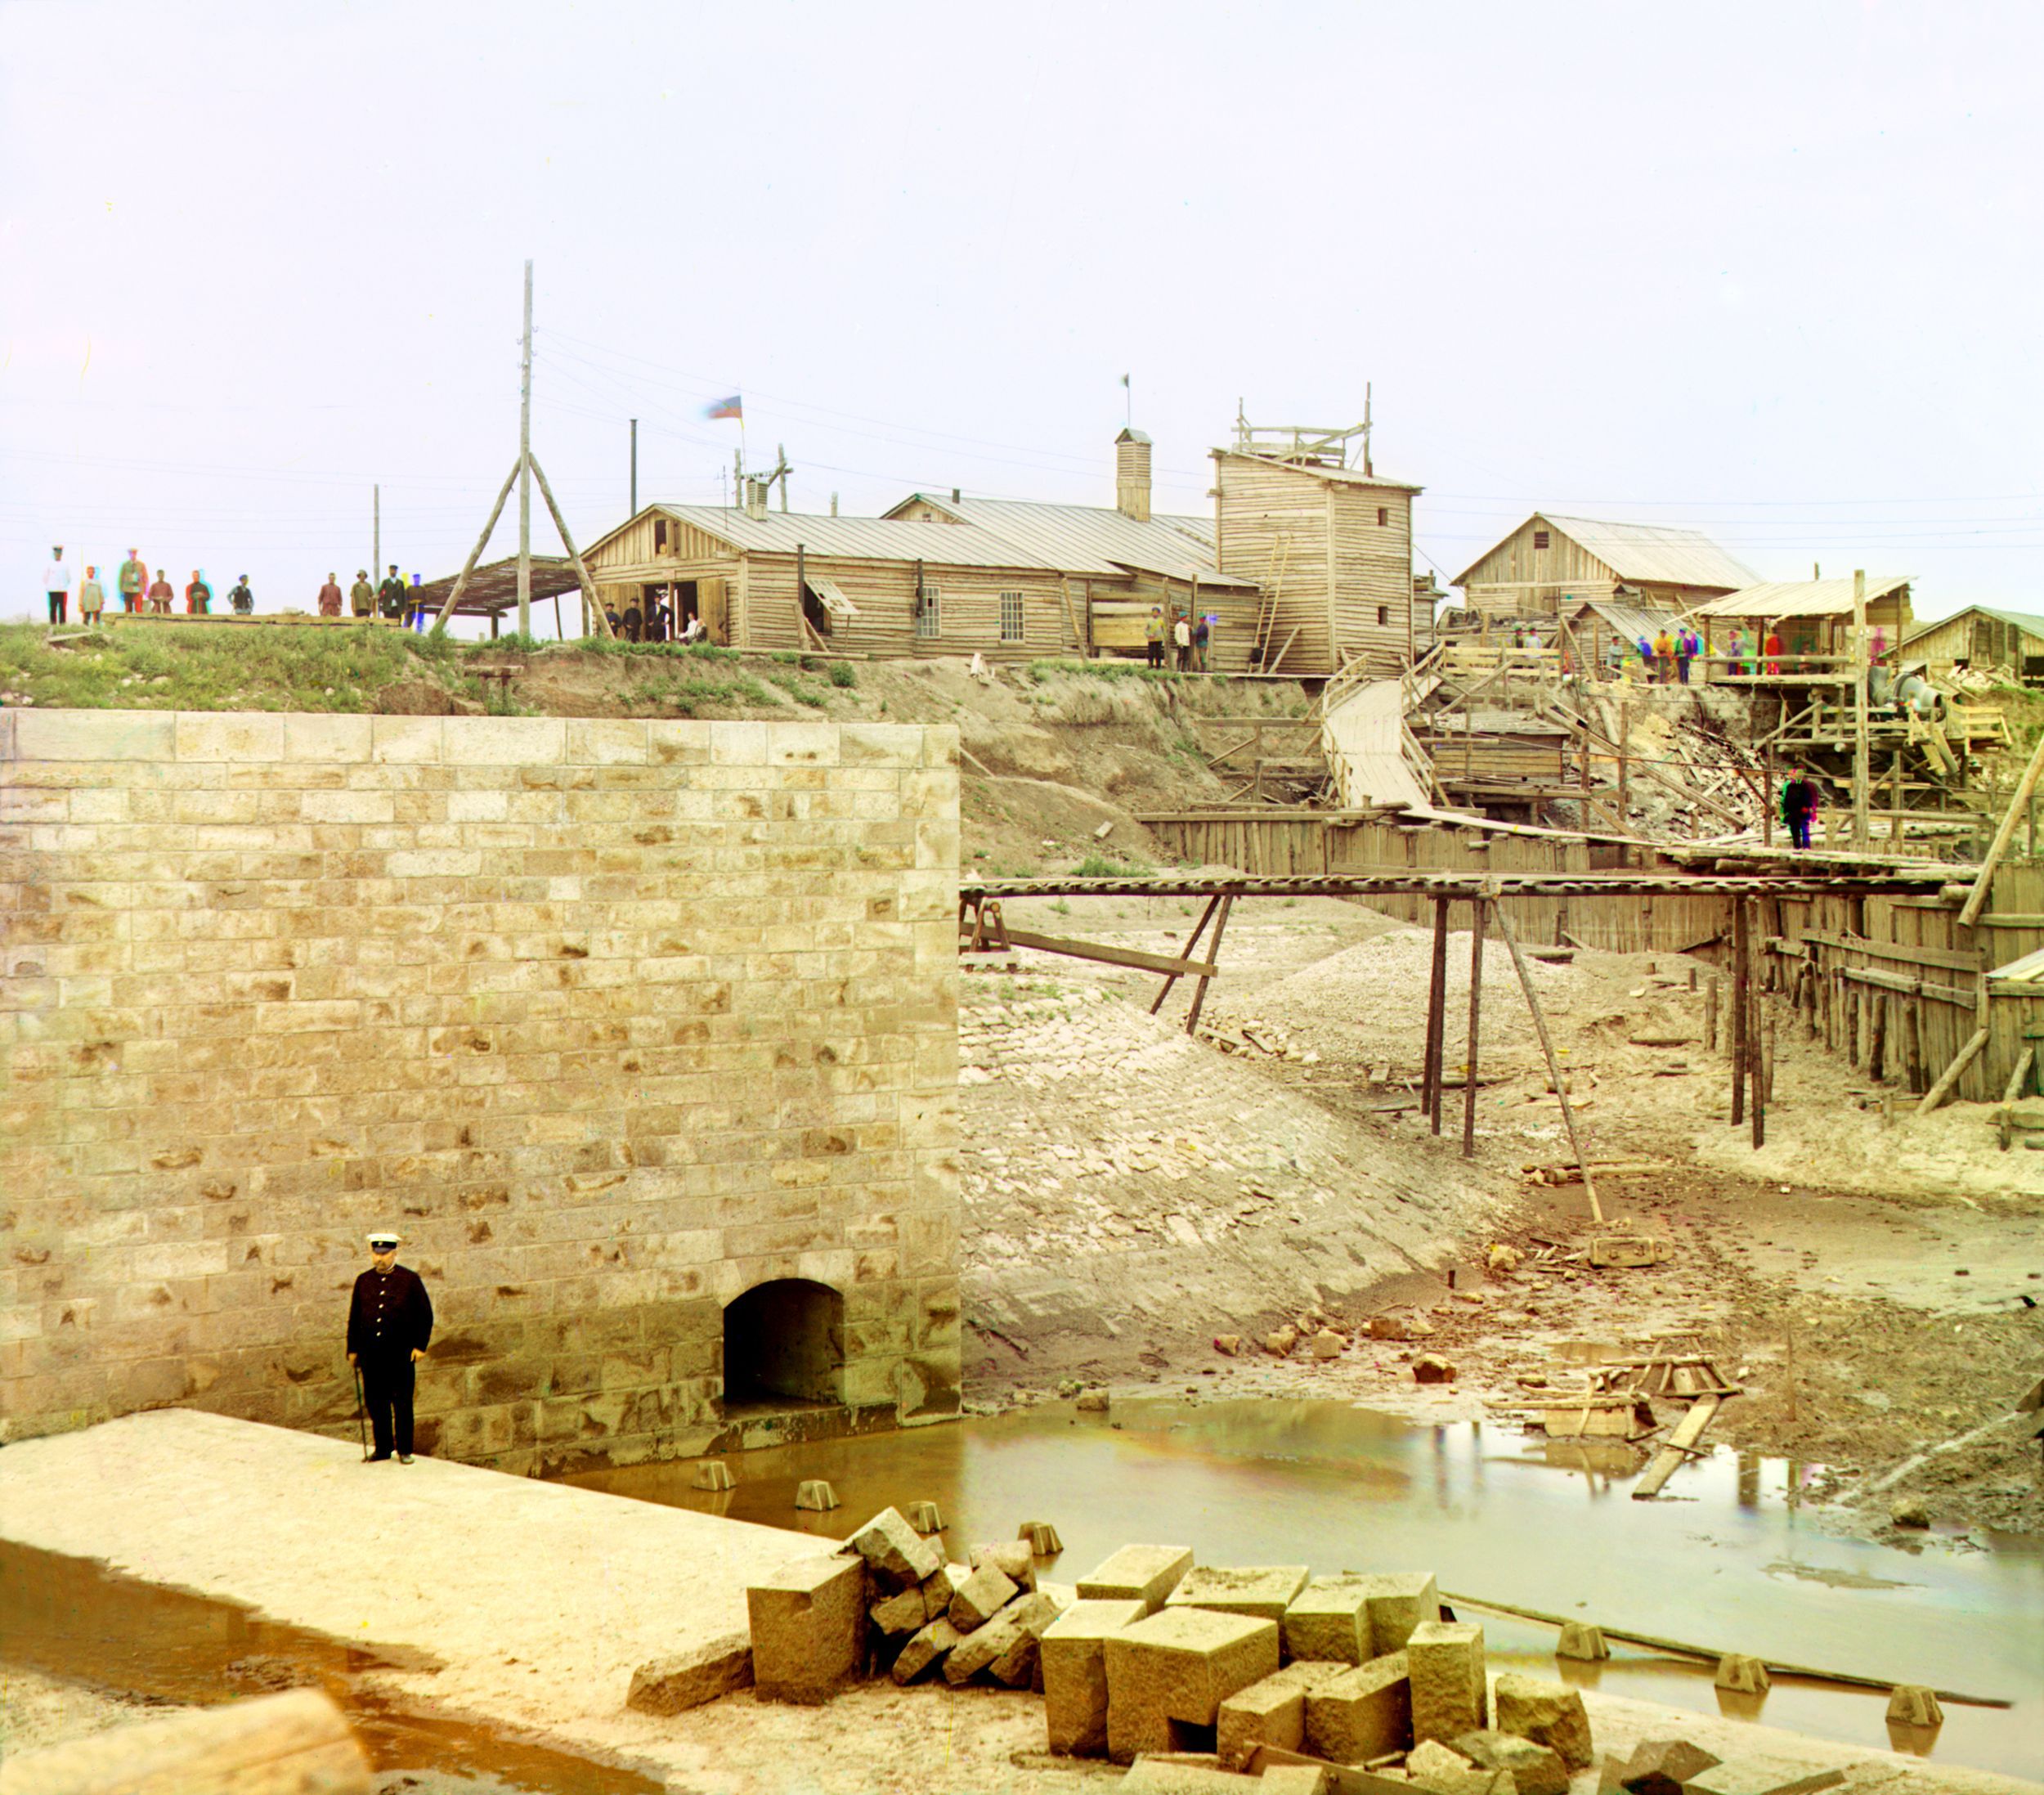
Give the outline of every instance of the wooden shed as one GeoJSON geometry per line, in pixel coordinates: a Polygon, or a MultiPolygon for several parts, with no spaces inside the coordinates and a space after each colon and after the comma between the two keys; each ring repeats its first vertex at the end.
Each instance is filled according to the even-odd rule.
{"type": "Polygon", "coordinates": [[[1259,432],[1244,425],[1232,448],[1214,450],[1217,550],[1221,572],[1260,586],[1263,595],[1256,633],[1257,664],[1265,671],[1303,675],[1329,674],[1358,658],[1374,671],[1393,675],[1411,662],[1414,636],[1411,504],[1421,487],[1347,466],[1338,445],[1354,433],[1259,432]]]}
{"type": "Polygon", "coordinates": [[[1900,657],[1907,662],[1925,663],[1934,675],[1966,669],[1999,675],[2012,684],[2044,687],[2044,617],[1975,605],[1907,633],[1901,642],[1900,657]]]}
{"type": "Polygon", "coordinates": [[[1679,625],[1678,613],[1659,608],[1623,604],[1616,600],[1594,599],[1584,602],[1562,616],[1567,627],[1567,639],[1586,669],[1597,674],[1610,665],[1610,647],[1615,638],[1621,645],[1626,667],[1637,662],[1636,644],[1643,638],[1652,643],[1662,630],[1674,630],[1679,625]]]}
{"type": "Polygon", "coordinates": [[[1706,601],[1754,584],[1754,574],[1697,531],[1536,513],[1450,582],[1464,591],[1466,606],[1488,618],[1558,617],[1588,601],[1618,599],[1637,608],[1683,613],[1706,601]]]}

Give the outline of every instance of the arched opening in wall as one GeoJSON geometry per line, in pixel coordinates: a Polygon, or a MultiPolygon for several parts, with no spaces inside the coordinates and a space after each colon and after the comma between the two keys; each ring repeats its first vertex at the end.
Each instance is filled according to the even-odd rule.
{"type": "Polygon", "coordinates": [[[803,1279],[786,1279],[759,1285],[736,1298],[724,1311],[724,1402],[727,1417],[734,1408],[836,1404],[841,1402],[844,1358],[844,1297],[830,1286],[803,1279]]]}

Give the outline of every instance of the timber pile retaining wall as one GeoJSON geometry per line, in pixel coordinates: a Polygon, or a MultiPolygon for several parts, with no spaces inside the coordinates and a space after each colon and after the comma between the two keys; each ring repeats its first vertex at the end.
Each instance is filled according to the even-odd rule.
{"type": "MultiPolygon", "coordinates": [[[[1981,1025],[1989,1029],[1988,1044],[1961,1075],[1954,1095],[1965,1101],[1998,1102],[2027,1048],[2044,1057],[2044,997],[1992,987],[1988,972],[2044,946],[2044,864],[2005,863],[1995,873],[1989,904],[1974,928],[1958,924],[1959,900],[1938,895],[1759,899],[1755,940],[1775,943],[1757,970],[1778,987],[1794,989],[1829,1046],[1864,1066],[1880,1005],[1885,1079],[1919,1093],[1927,1089],[1981,1025]],[[1782,959],[1809,963],[1817,976],[1800,981],[1782,959]],[[1916,1042],[1913,1074],[1907,1043],[1916,1042]]],[[[1146,816],[1141,819],[1168,852],[1192,864],[1225,864],[1255,876],[1385,872],[1681,872],[1649,843],[1625,844],[1556,831],[1466,827],[1394,816],[1297,811],[1146,816]]],[[[1733,900],[1724,895],[1504,899],[1514,931],[1527,941],[1626,953],[1695,952],[1729,963],[1733,900]]],[[[1431,921],[1431,899],[1388,896],[1357,900],[1411,922],[1431,921]]],[[[1469,905],[1450,904],[1450,928],[1469,927],[1469,905]]],[[[1952,878],[1964,881],[1971,869],[1954,867],[1952,878]]]]}
{"type": "Polygon", "coordinates": [[[959,1362],[956,1121],[957,731],[948,727],[723,722],[0,711],[0,1430],[18,1438],[172,1402],[352,1436],[354,1402],[341,1331],[367,1227],[396,1225],[434,1295],[441,1324],[419,1380],[423,1449],[518,1470],[752,1444],[723,1412],[723,1308],[747,1289],[786,1279],[836,1293],[838,1425],[892,1425],[955,1413],[959,1362]]]}

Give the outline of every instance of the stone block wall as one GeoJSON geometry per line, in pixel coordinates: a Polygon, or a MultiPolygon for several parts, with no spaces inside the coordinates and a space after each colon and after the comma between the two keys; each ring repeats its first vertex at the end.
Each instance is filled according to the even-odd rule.
{"type": "Polygon", "coordinates": [[[352,1435],[355,1399],[341,1344],[347,1293],[372,1225],[395,1225],[435,1298],[439,1328],[419,1380],[422,1450],[522,1470],[719,1449],[800,1429],[917,1422],[956,1412],[960,1345],[956,1154],[957,732],[886,725],[0,711],[0,1428],[16,1438],[168,1403],[352,1435]],[[831,1414],[738,1425],[723,1407],[723,1310],[743,1292],[782,1278],[828,1286],[842,1362],[831,1414]]]}

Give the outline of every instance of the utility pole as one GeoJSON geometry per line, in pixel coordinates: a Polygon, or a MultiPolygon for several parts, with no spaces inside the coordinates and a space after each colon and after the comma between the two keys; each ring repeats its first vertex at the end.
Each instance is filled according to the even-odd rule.
{"type": "Polygon", "coordinates": [[[630,420],[630,515],[635,518],[639,509],[637,495],[637,419],[630,420]]]}
{"type": "Polygon", "coordinates": [[[520,636],[529,637],[531,631],[531,424],[532,293],[532,262],[528,258],[525,263],[524,280],[519,466],[519,536],[516,589],[520,636]]]}
{"type": "Polygon", "coordinates": [[[371,577],[379,581],[383,578],[380,543],[380,487],[379,483],[373,485],[373,545],[371,566],[371,577]]]}
{"type": "Polygon", "coordinates": [[[1863,570],[1854,570],[1853,582],[1853,653],[1854,662],[1854,735],[1853,837],[1855,849],[1864,853],[1870,848],[1869,675],[1866,622],[1866,577],[1863,570]]]}

